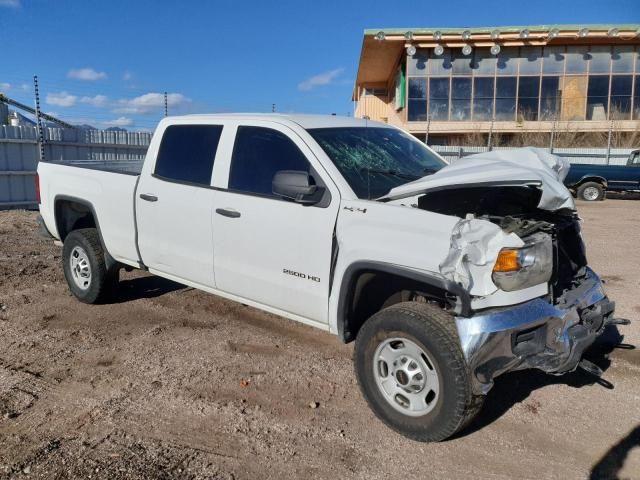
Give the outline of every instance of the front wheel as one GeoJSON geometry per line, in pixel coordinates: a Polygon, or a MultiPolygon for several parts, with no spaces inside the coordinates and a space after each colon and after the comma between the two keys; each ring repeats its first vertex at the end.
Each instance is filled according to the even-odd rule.
{"type": "Polygon", "coordinates": [[[479,412],[483,398],[472,394],[471,375],[466,364],[453,318],[438,307],[418,302],[404,302],[384,309],[372,316],[363,326],[357,336],[354,357],[355,368],[361,390],[371,409],[389,427],[408,438],[425,442],[444,440],[463,428],[479,412]]]}
{"type": "Polygon", "coordinates": [[[93,228],[73,230],[64,240],[63,253],[63,266],[65,278],[70,290],[77,299],[84,303],[92,304],[105,302],[113,295],[117,286],[119,272],[117,267],[108,268],[105,261],[105,254],[97,230],[93,228]]]}

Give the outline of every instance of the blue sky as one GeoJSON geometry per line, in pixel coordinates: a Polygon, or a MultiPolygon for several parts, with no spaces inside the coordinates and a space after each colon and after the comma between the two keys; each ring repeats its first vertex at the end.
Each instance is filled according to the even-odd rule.
{"type": "Polygon", "coordinates": [[[0,0],[0,31],[2,55],[0,59],[0,90],[23,102],[33,104],[32,75],[39,74],[43,109],[70,121],[90,123],[100,127],[119,125],[130,129],[153,128],[162,114],[162,92],[169,92],[170,113],[237,111],[270,111],[272,103],[282,112],[351,113],[351,96],[364,28],[453,27],[559,23],[640,23],[640,0],[509,1],[469,0],[426,1],[246,0],[177,1],[123,0],[98,1],[76,0],[0,0]]]}

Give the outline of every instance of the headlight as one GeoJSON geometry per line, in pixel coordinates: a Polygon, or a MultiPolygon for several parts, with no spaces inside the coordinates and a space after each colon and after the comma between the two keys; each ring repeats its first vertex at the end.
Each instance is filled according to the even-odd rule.
{"type": "Polygon", "coordinates": [[[551,236],[544,233],[536,233],[526,238],[524,248],[506,248],[501,250],[494,266],[492,277],[494,283],[501,289],[505,291],[514,291],[550,281],[553,269],[553,252],[551,236]]]}

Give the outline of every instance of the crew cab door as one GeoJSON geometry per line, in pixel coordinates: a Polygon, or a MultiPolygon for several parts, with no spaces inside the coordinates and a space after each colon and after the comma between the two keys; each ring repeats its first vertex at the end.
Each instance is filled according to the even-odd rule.
{"type": "Polygon", "coordinates": [[[218,144],[223,129],[222,125],[199,125],[177,124],[166,127],[159,143],[152,144],[140,177],[136,192],[136,219],[139,251],[143,262],[151,272],[208,287],[215,287],[213,267],[213,243],[212,220],[214,190],[211,186],[212,172],[218,144]]]}
{"type": "Polygon", "coordinates": [[[216,210],[213,223],[215,276],[218,289],[281,310],[300,316],[315,322],[328,323],[327,319],[333,237],[339,202],[338,191],[309,148],[295,131],[277,123],[257,121],[247,124],[238,125],[234,141],[224,158],[230,160],[224,175],[227,181],[217,186],[214,198],[216,210]],[[305,205],[274,195],[272,191],[273,176],[279,171],[306,171],[318,185],[325,189],[321,201],[313,205],[305,205]]]}

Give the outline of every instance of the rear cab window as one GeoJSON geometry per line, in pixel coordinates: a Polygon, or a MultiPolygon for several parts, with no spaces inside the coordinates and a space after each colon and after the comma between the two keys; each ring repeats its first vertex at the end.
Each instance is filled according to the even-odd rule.
{"type": "Polygon", "coordinates": [[[210,186],[214,161],[223,127],[219,125],[173,125],[166,128],[163,135],[155,165],[154,176],[162,180],[179,183],[190,184],[201,186],[210,186]]]}

